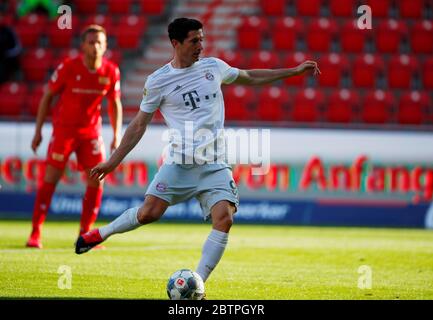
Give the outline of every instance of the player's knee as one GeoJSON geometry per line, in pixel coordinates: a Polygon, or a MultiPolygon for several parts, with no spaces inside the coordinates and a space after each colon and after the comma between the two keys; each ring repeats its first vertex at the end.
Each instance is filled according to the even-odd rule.
{"type": "Polygon", "coordinates": [[[97,179],[88,178],[87,183],[88,186],[95,188],[102,188],[103,186],[103,182],[101,180],[97,179]]]}
{"type": "Polygon", "coordinates": [[[157,203],[153,203],[152,201],[146,201],[146,203],[139,209],[137,217],[140,224],[146,224],[151,223],[160,219],[164,211],[163,209],[159,207],[157,203]]]}
{"type": "Polygon", "coordinates": [[[161,215],[159,211],[154,208],[142,207],[139,211],[137,216],[139,224],[148,224],[156,221],[160,219],[161,215]]]}
{"type": "Polygon", "coordinates": [[[63,170],[61,169],[59,169],[51,165],[47,165],[45,172],[44,181],[53,184],[57,184],[61,178],[63,174],[63,170]]]}
{"type": "Polygon", "coordinates": [[[213,218],[213,228],[220,231],[228,233],[230,229],[233,224],[233,216],[229,209],[227,211],[213,218]]]}

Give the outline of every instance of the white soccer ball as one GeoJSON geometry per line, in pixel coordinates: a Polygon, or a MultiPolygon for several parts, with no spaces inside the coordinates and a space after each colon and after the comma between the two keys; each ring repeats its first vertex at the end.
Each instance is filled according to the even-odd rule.
{"type": "Polygon", "coordinates": [[[201,277],[195,272],[191,270],[187,269],[182,269],[173,273],[170,277],[167,284],[167,294],[171,300],[201,300],[204,296],[205,292],[204,283],[201,277]]]}

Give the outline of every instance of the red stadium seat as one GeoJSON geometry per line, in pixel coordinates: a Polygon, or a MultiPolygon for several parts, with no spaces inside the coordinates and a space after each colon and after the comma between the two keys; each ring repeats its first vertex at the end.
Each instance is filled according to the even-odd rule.
{"type": "Polygon", "coordinates": [[[224,92],[225,108],[225,115],[227,120],[251,120],[252,116],[250,111],[251,105],[255,102],[256,98],[255,94],[252,88],[243,86],[236,86],[230,86],[225,88],[224,92]]]}
{"type": "Polygon", "coordinates": [[[330,11],[333,16],[338,17],[351,17],[355,16],[356,8],[356,1],[354,0],[343,0],[345,1],[337,0],[330,0],[330,11]]]}
{"type": "Polygon", "coordinates": [[[112,50],[108,49],[105,53],[104,57],[115,63],[120,66],[120,65],[122,62],[122,54],[120,50],[112,50]]]}
{"type": "MultiPolygon", "coordinates": [[[[285,58],[283,62],[284,67],[291,68],[298,66],[298,65],[307,60],[311,60],[311,56],[308,56],[302,52],[296,52],[294,53],[288,54],[285,58]]],[[[303,86],[305,83],[305,75],[299,75],[297,76],[284,79],[284,83],[287,85],[303,86]]]]}
{"type": "Polygon", "coordinates": [[[91,24],[96,24],[101,26],[104,27],[107,33],[107,37],[112,35],[112,34],[115,29],[113,18],[109,15],[98,14],[96,15],[90,15],[83,19],[83,27],[84,27],[91,24]]]}
{"type": "Polygon", "coordinates": [[[330,122],[341,123],[345,123],[352,122],[355,117],[355,110],[359,103],[359,95],[355,91],[351,91],[347,89],[341,89],[333,92],[329,98],[328,106],[325,112],[325,117],[326,121],[330,122]]]}
{"type": "Polygon", "coordinates": [[[41,35],[44,34],[47,27],[48,20],[46,16],[35,14],[31,14],[24,17],[19,20],[15,29],[19,37],[21,42],[24,47],[34,47],[38,46],[41,35]]]}
{"type": "Polygon", "coordinates": [[[285,12],[286,0],[271,0],[273,1],[265,0],[260,0],[260,5],[265,16],[271,16],[284,15],[285,12]]]}
{"type": "Polygon", "coordinates": [[[147,28],[147,21],[145,17],[133,15],[129,15],[121,18],[117,27],[117,31],[115,33],[117,41],[117,45],[121,48],[125,48],[132,49],[138,48],[140,39],[145,32],[147,28]]]}
{"type": "Polygon", "coordinates": [[[377,55],[368,54],[364,54],[357,57],[354,62],[352,72],[352,81],[355,86],[360,87],[374,87],[378,76],[379,72],[383,72],[384,68],[384,63],[381,57],[377,55]]]}
{"type": "Polygon", "coordinates": [[[245,54],[243,54],[239,51],[223,50],[219,52],[218,52],[217,56],[231,66],[243,69],[247,67],[246,59],[245,58],[245,54]]]}
{"type": "MultiPolygon", "coordinates": [[[[164,119],[163,115],[161,114],[160,109],[157,109],[154,113],[152,119],[152,123],[161,124],[163,124],[165,120],[164,119]]],[[[136,105],[131,107],[130,106],[131,117],[134,117],[137,113],[137,111],[138,109],[136,105]]]]}
{"type": "Polygon", "coordinates": [[[278,56],[275,52],[269,51],[265,51],[261,50],[263,51],[257,51],[253,53],[250,60],[249,67],[251,69],[270,69],[277,68],[281,67],[280,62],[280,60],[278,56]]]}
{"type": "Polygon", "coordinates": [[[329,103],[327,109],[325,113],[325,118],[328,122],[339,123],[348,123],[353,121],[355,117],[356,113],[356,109],[359,104],[360,100],[359,95],[355,91],[351,91],[347,89],[341,89],[332,93],[329,99],[329,103]]]}
{"type": "Polygon", "coordinates": [[[32,81],[44,81],[49,69],[52,62],[52,58],[53,56],[52,52],[42,48],[30,50],[22,57],[22,66],[24,74],[24,79],[32,81]]]}
{"type": "Polygon", "coordinates": [[[379,27],[375,33],[375,39],[376,47],[379,52],[388,53],[398,53],[399,51],[400,44],[402,41],[403,37],[407,36],[408,31],[406,26],[404,22],[395,20],[393,19],[389,19],[379,24],[379,27]]]}
{"type": "Polygon", "coordinates": [[[28,15],[23,17],[18,20],[18,25],[24,25],[29,26],[35,28],[46,27],[46,26],[48,22],[48,17],[45,15],[38,14],[34,13],[32,13],[28,15]]]}
{"type": "Polygon", "coordinates": [[[0,116],[17,116],[22,114],[23,112],[24,103],[27,101],[27,95],[28,91],[26,85],[23,83],[12,82],[8,82],[0,85],[0,116]]]}
{"type": "Polygon", "coordinates": [[[419,66],[417,59],[414,57],[403,54],[394,56],[389,60],[388,70],[387,74],[389,87],[394,88],[402,88],[409,89],[411,85],[413,79],[416,72],[418,72],[419,66]]]}
{"type": "Polygon", "coordinates": [[[405,18],[414,18],[418,19],[422,17],[422,13],[424,8],[424,0],[400,0],[396,2],[399,8],[400,16],[400,17],[405,18]]]}
{"type": "Polygon", "coordinates": [[[262,39],[263,34],[268,31],[269,25],[267,19],[255,16],[249,17],[244,17],[238,29],[237,37],[239,48],[246,49],[259,49],[261,45],[262,39]]]}
{"type": "Polygon", "coordinates": [[[14,16],[10,15],[0,15],[0,25],[5,25],[10,26],[15,25],[15,21],[14,16]]]}
{"type": "MultiPolygon", "coordinates": [[[[45,85],[39,85],[34,88],[31,92],[29,96],[28,106],[29,108],[30,115],[34,117],[37,115],[39,104],[44,93],[45,87],[45,85]]],[[[51,113],[51,109],[50,108],[49,113],[51,113]]]]}
{"type": "Polygon", "coordinates": [[[117,28],[127,28],[131,29],[134,28],[139,29],[140,32],[144,32],[147,31],[148,22],[146,17],[135,15],[124,15],[120,17],[119,22],[117,26],[117,28]]]}
{"type": "Polygon", "coordinates": [[[67,48],[71,47],[74,35],[77,34],[76,31],[79,24],[79,18],[73,15],[72,18],[72,29],[60,29],[57,24],[57,19],[49,23],[47,31],[47,35],[49,40],[50,46],[56,48],[67,48]]]}
{"type": "Polygon", "coordinates": [[[307,45],[310,50],[317,51],[330,51],[331,43],[337,30],[337,24],[332,20],[325,18],[320,18],[315,20],[309,25],[307,35],[307,45]]]}
{"type": "Polygon", "coordinates": [[[433,23],[428,20],[422,20],[424,21],[419,21],[414,24],[410,31],[410,40],[412,52],[417,53],[424,53],[431,54],[433,51],[433,23]]]}
{"type": "MultiPolygon", "coordinates": [[[[76,48],[71,48],[73,49],[67,49],[61,50],[57,56],[53,59],[50,67],[55,70],[61,62],[66,58],[74,58],[81,54],[80,50],[76,48]]],[[[105,53],[104,57],[110,60],[119,65],[122,63],[122,55],[120,51],[119,50],[115,50],[107,49],[105,53]]]]}
{"type": "Polygon", "coordinates": [[[142,13],[150,15],[159,15],[163,14],[165,7],[165,0],[140,0],[142,13]]]}
{"type": "Polygon", "coordinates": [[[293,108],[291,114],[291,120],[299,122],[314,122],[319,120],[321,116],[320,105],[324,103],[324,97],[322,93],[314,89],[310,88],[307,88],[296,94],[294,101],[293,108]]]}
{"type": "Polygon", "coordinates": [[[428,95],[425,92],[415,91],[404,93],[400,98],[400,101],[398,109],[397,119],[400,124],[409,124],[418,125],[424,123],[428,118],[427,112],[429,105],[431,108],[431,101],[428,95]]]}
{"type": "Polygon", "coordinates": [[[309,0],[307,1],[303,0],[295,0],[295,5],[297,12],[297,16],[319,16],[321,6],[323,1],[321,0],[309,0]]]}
{"type": "Polygon", "coordinates": [[[272,86],[271,87],[267,87],[262,90],[259,96],[258,111],[258,115],[260,120],[265,121],[280,121],[285,120],[284,113],[285,115],[284,106],[289,102],[289,96],[286,90],[281,89],[283,88],[272,86]]]}
{"type": "Polygon", "coordinates": [[[337,53],[327,54],[322,56],[319,60],[319,67],[322,74],[318,76],[318,81],[321,86],[327,86],[338,87],[343,73],[347,71],[349,67],[349,61],[345,55],[341,55],[337,53]]]}
{"type": "Polygon", "coordinates": [[[110,14],[128,14],[131,6],[132,2],[131,0],[109,0],[107,1],[108,11],[110,14]]]}
{"type": "Polygon", "coordinates": [[[373,17],[377,17],[384,18],[389,16],[389,12],[391,7],[391,1],[389,0],[368,0],[367,3],[371,8],[372,10],[372,15],[373,17]]]}
{"type": "Polygon", "coordinates": [[[340,43],[343,51],[348,52],[355,52],[360,53],[364,51],[367,36],[370,35],[369,30],[363,30],[358,28],[357,24],[357,20],[350,20],[343,24],[340,36],[340,43]]]}
{"type": "Polygon", "coordinates": [[[295,48],[296,42],[298,36],[302,36],[304,31],[304,25],[302,20],[289,17],[283,17],[277,19],[273,29],[272,35],[273,39],[273,45],[274,49],[281,50],[291,50],[295,48]]]}
{"type": "Polygon", "coordinates": [[[71,48],[73,49],[64,49],[60,51],[58,55],[54,58],[53,58],[51,63],[50,68],[55,69],[56,69],[63,60],[67,58],[74,58],[81,54],[80,50],[76,48],[71,48]]]}
{"type": "Polygon", "coordinates": [[[430,58],[426,60],[422,67],[422,79],[424,87],[424,89],[433,89],[433,57],[430,57],[430,58]]]}
{"type": "Polygon", "coordinates": [[[101,0],[75,0],[74,3],[79,12],[87,14],[96,14],[98,5],[99,5],[100,1],[101,0]]]}
{"type": "Polygon", "coordinates": [[[362,108],[361,116],[364,123],[373,124],[382,124],[390,121],[392,116],[392,107],[394,104],[394,98],[390,92],[386,92],[382,90],[375,90],[367,93],[366,97],[364,100],[362,108]]]}

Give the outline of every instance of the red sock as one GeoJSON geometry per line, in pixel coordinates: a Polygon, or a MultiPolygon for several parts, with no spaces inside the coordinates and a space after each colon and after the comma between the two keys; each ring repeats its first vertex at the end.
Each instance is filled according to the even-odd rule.
{"type": "Polygon", "coordinates": [[[97,187],[92,187],[88,186],[85,193],[82,204],[82,212],[80,224],[80,235],[89,231],[93,224],[96,220],[98,215],[102,199],[103,188],[97,187]]]}
{"type": "Polygon", "coordinates": [[[32,232],[32,236],[39,237],[41,228],[45,220],[51,201],[56,185],[51,183],[43,182],[41,186],[37,191],[32,220],[32,225],[33,229],[32,232]]]}

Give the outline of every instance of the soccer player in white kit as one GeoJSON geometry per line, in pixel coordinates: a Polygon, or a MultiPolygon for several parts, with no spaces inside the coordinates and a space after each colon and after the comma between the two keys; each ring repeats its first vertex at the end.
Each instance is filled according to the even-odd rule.
{"type": "Polygon", "coordinates": [[[309,71],[320,74],[316,61],[306,61],[295,68],[242,70],[230,66],[222,60],[215,58],[200,58],[204,36],[202,23],[196,19],[178,18],[168,25],[168,34],[175,53],[173,60],[150,75],[145,82],[143,97],[138,113],[128,126],[120,145],[107,161],[98,165],[92,169],[93,176],[103,179],[106,175],[115,169],[140,140],[152,118],[153,113],[159,108],[169,128],[178,134],[170,137],[169,149],[165,161],[149,186],[142,206],[128,209],[110,224],[90,231],[79,238],[76,244],[76,253],[80,254],[88,251],[114,234],[130,231],[143,225],[159,220],[169,206],[195,197],[200,202],[205,220],[211,218],[213,228],[203,246],[201,259],[196,270],[205,282],[220,260],[227,244],[229,232],[239,203],[237,189],[232,177],[231,169],[225,162],[225,148],[213,148],[223,138],[222,133],[224,122],[224,102],[220,84],[229,84],[262,85],[309,71]],[[188,138],[199,135],[205,129],[209,133],[192,140],[188,138]]]}

